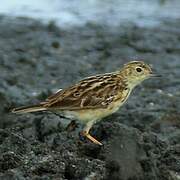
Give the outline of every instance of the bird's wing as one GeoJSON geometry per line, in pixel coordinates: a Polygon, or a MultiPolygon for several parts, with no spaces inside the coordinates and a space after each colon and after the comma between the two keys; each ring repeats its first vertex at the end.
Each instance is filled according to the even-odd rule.
{"type": "Polygon", "coordinates": [[[70,87],[66,89],[60,91],[49,97],[46,101],[42,103],[44,107],[49,108],[64,110],[86,109],[101,108],[105,108],[113,101],[117,94],[119,94],[126,86],[124,82],[118,78],[117,79],[117,75],[113,74],[102,74],[104,75],[99,75],[90,77],[83,80],[73,86],[70,87]]]}

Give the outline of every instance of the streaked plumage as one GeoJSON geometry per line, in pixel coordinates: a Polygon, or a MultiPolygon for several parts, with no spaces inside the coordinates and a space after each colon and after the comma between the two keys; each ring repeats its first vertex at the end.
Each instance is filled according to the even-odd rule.
{"type": "Polygon", "coordinates": [[[26,107],[22,107],[13,109],[12,112],[18,113],[22,113],[40,111],[46,110],[58,112],[69,118],[75,118],[79,120],[86,125],[84,129],[84,135],[94,142],[101,145],[101,143],[89,135],[89,131],[92,126],[96,121],[101,119],[117,111],[122,104],[124,104],[133,88],[144,80],[152,76],[152,72],[150,66],[141,61],[132,61],[119,70],[111,73],[102,74],[86,78],[78,82],[78,83],[63,90],[61,90],[47,98],[45,101],[37,105],[26,107]]]}

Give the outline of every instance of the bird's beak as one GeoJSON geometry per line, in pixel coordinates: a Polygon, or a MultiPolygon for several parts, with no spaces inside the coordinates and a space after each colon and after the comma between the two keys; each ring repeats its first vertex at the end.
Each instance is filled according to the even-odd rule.
{"type": "Polygon", "coordinates": [[[151,72],[150,77],[155,77],[159,78],[163,76],[162,75],[154,73],[152,73],[151,72]]]}

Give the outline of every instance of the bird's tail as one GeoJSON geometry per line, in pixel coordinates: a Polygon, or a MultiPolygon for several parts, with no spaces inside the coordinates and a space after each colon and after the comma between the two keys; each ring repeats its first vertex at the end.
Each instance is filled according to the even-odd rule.
{"type": "Polygon", "coordinates": [[[38,105],[24,106],[12,109],[12,111],[10,112],[15,113],[19,113],[19,114],[32,112],[43,111],[48,109],[42,106],[44,105],[38,104],[38,105]]]}

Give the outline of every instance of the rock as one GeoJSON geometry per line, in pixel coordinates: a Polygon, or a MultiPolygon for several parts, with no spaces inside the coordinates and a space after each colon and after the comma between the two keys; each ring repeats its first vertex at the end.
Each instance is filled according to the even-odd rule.
{"type": "Polygon", "coordinates": [[[105,158],[107,171],[109,171],[108,173],[108,177],[116,179],[120,177],[125,180],[132,179],[145,179],[142,167],[141,166],[141,160],[146,158],[146,154],[141,143],[141,136],[140,132],[136,129],[127,127],[122,125],[118,123],[114,123],[113,125],[109,124],[108,123],[106,127],[104,127],[109,135],[108,140],[104,147],[104,150],[103,155],[105,158]]]}
{"type": "Polygon", "coordinates": [[[63,30],[52,22],[47,25],[43,25],[38,21],[26,18],[16,18],[0,17],[0,103],[0,179],[73,179],[99,179],[107,179],[128,180],[132,179],[165,180],[178,178],[180,158],[179,149],[180,141],[179,134],[179,115],[180,103],[179,99],[180,79],[179,63],[180,53],[179,49],[180,27],[178,19],[168,20],[157,27],[139,27],[130,23],[111,28],[90,23],[83,27],[63,30]],[[71,121],[50,113],[35,113],[19,115],[9,113],[13,107],[38,103],[43,100],[56,89],[64,88],[81,79],[90,75],[114,71],[130,59],[141,59],[153,65],[153,69],[164,76],[160,79],[152,79],[145,82],[134,90],[128,101],[118,112],[98,123],[91,130],[91,134],[103,143],[103,147],[98,146],[86,140],[80,141],[78,134],[83,127],[79,122],[72,128],[66,128],[71,121]]]}

